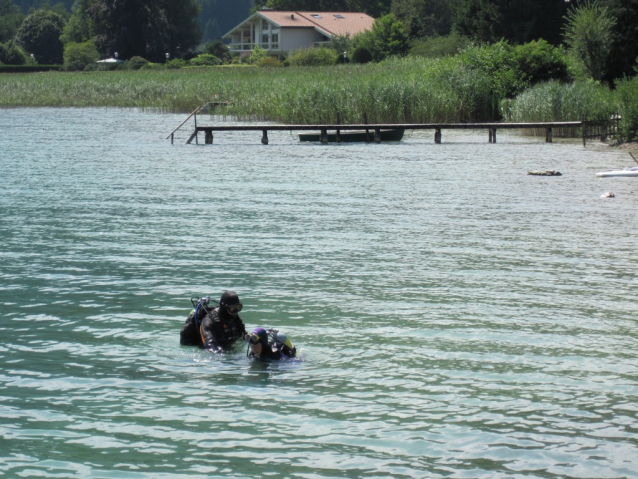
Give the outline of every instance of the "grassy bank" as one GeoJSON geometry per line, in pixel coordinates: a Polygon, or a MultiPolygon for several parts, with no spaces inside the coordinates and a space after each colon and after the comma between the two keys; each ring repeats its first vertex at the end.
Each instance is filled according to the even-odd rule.
{"type": "Polygon", "coordinates": [[[601,118],[618,111],[617,95],[606,88],[591,83],[566,85],[555,82],[541,84],[527,90],[515,99],[502,102],[496,95],[492,77],[479,69],[472,68],[455,57],[438,59],[412,58],[390,60],[380,64],[287,68],[211,68],[175,70],[161,69],[132,71],[14,74],[0,75],[0,107],[132,107],[154,109],[169,112],[189,112],[219,95],[220,100],[231,100],[232,104],[224,109],[225,115],[242,120],[259,120],[289,123],[315,123],[334,122],[339,111],[343,123],[361,123],[366,115],[369,122],[457,122],[498,120],[521,121],[579,120],[585,118],[601,118]]]}

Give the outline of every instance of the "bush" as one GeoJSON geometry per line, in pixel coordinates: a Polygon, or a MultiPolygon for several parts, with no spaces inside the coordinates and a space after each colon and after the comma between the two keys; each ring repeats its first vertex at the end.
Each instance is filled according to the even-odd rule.
{"type": "Polygon", "coordinates": [[[181,59],[174,59],[168,61],[164,63],[164,67],[168,69],[178,69],[186,67],[188,64],[185,60],[181,59]]]}
{"type": "Polygon", "coordinates": [[[191,66],[216,66],[221,64],[222,62],[220,59],[210,54],[205,53],[200,55],[188,61],[191,66]]]}
{"type": "Polygon", "coordinates": [[[326,66],[335,64],[337,55],[335,51],[331,49],[323,47],[311,47],[305,48],[293,52],[289,59],[290,66],[326,66]]]}
{"type": "Polygon", "coordinates": [[[23,50],[12,41],[9,41],[3,44],[0,43],[0,63],[6,65],[23,65],[27,63],[27,57],[23,50]]]}
{"type": "Polygon", "coordinates": [[[92,39],[83,43],[69,43],[64,46],[64,70],[73,70],[77,71],[84,70],[87,65],[96,62],[99,58],[99,54],[92,39]]]}
{"type": "Polygon", "coordinates": [[[260,67],[266,67],[264,68],[273,67],[283,67],[284,65],[282,61],[273,56],[267,56],[259,61],[256,65],[260,67]]]}
{"type": "Polygon", "coordinates": [[[85,66],[84,71],[112,71],[119,70],[123,69],[121,65],[124,65],[120,63],[90,63],[85,66]]]}
{"type": "Polygon", "coordinates": [[[465,64],[471,67],[482,71],[488,75],[492,82],[492,87],[498,98],[511,98],[523,91],[526,86],[524,76],[514,55],[514,48],[503,40],[499,42],[491,45],[476,46],[465,49],[460,55],[461,61],[465,64]]]}
{"type": "Polygon", "coordinates": [[[366,47],[372,55],[373,60],[379,62],[390,56],[406,56],[410,48],[408,35],[403,26],[402,22],[398,21],[394,14],[389,14],[375,20],[371,30],[365,32],[358,35],[354,38],[354,42],[359,46],[366,47]]]}
{"type": "Polygon", "coordinates": [[[523,76],[523,78],[530,86],[543,81],[556,80],[563,82],[571,80],[567,65],[566,54],[562,49],[554,47],[542,39],[514,47],[513,55],[523,76]]]}
{"type": "Polygon", "coordinates": [[[149,61],[139,56],[134,56],[129,59],[129,60],[125,62],[124,67],[125,69],[134,70],[138,70],[145,66],[149,63],[149,61]]]}
{"type": "Polygon", "coordinates": [[[363,64],[371,62],[373,58],[371,52],[365,47],[356,47],[351,56],[352,62],[355,63],[363,64]]]}
{"type": "Polygon", "coordinates": [[[242,63],[247,63],[251,65],[257,65],[260,61],[268,56],[268,54],[266,50],[256,45],[249,56],[239,57],[239,61],[242,63]]]}
{"type": "Polygon", "coordinates": [[[218,40],[210,41],[203,46],[203,52],[214,56],[220,59],[224,63],[230,63],[232,60],[232,56],[229,47],[220,40],[216,39],[218,40]]]}

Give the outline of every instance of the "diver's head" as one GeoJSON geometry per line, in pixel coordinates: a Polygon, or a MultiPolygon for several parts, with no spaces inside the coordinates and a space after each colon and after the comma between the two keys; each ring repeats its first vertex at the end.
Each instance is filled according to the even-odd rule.
{"type": "Polygon", "coordinates": [[[227,291],[222,294],[220,301],[220,313],[226,313],[232,316],[235,316],[242,310],[243,306],[239,299],[238,295],[233,291],[227,291]]]}
{"type": "Polygon", "coordinates": [[[267,350],[268,344],[268,333],[264,328],[258,327],[253,330],[249,336],[248,342],[249,342],[251,350],[254,356],[259,357],[267,350]]]}

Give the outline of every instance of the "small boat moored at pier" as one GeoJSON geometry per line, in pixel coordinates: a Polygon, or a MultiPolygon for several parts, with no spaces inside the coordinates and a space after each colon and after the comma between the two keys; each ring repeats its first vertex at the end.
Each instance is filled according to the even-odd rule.
{"type": "MultiPolygon", "coordinates": [[[[339,136],[339,141],[344,142],[375,142],[375,133],[374,129],[367,131],[351,130],[340,131],[339,136]]],[[[405,129],[380,129],[380,141],[384,142],[393,141],[401,141],[404,135],[405,129]]],[[[312,133],[299,133],[299,140],[305,142],[317,142],[321,141],[321,133],[310,132],[312,133]]],[[[327,142],[337,142],[337,136],[336,131],[332,133],[327,133],[327,142]]]]}

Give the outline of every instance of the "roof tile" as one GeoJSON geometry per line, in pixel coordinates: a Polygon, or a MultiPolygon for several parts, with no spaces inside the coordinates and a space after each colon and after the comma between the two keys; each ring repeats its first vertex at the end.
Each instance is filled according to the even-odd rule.
{"type": "Polygon", "coordinates": [[[356,12],[316,12],[282,11],[262,10],[258,13],[270,21],[282,27],[299,27],[316,28],[327,33],[330,36],[340,36],[348,34],[352,36],[367,30],[371,29],[374,22],[373,18],[364,13],[356,12]]]}

